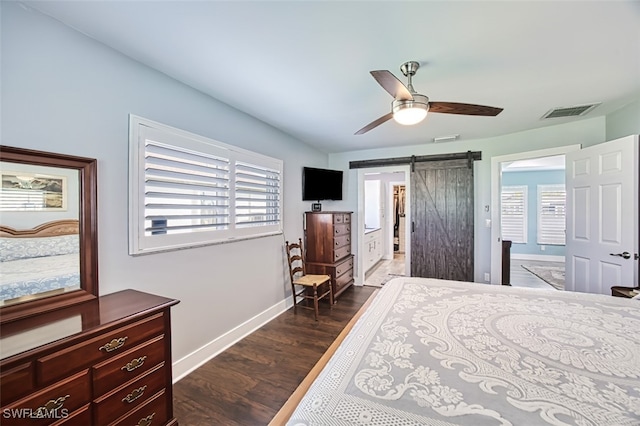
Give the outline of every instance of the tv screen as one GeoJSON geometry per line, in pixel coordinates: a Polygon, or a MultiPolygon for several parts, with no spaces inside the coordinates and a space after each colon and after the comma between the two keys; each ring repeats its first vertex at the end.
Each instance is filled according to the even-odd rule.
{"type": "Polygon", "coordinates": [[[342,200],[342,194],[343,172],[338,170],[319,169],[319,168],[304,167],[302,175],[303,179],[302,185],[303,191],[303,201],[342,200]]]}

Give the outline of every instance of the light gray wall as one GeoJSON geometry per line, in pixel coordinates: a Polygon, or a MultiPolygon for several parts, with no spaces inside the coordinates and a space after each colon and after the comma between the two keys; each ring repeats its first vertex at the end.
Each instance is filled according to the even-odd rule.
{"type": "MultiPolygon", "coordinates": [[[[475,182],[475,227],[474,231],[475,243],[475,282],[484,282],[484,274],[491,271],[490,245],[491,229],[485,226],[485,219],[491,219],[491,212],[485,210],[485,206],[491,206],[491,157],[567,145],[580,144],[587,146],[605,141],[605,116],[564,124],[525,131],[498,137],[436,144],[431,142],[421,145],[382,149],[363,150],[329,155],[329,168],[348,170],[349,161],[422,155],[465,152],[469,150],[482,152],[482,161],[476,161],[474,166],[475,182]]],[[[357,207],[357,170],[350,170],[345,176],[345,199],[339,208],[352,210],[358,214],[357,207]]],[[[428,120],[421,125],[428,125],[428,120]]],[[[352,247],[357,247],[355,240],[352,247]]],[[[353,235],[354,240],[359,235],[353,235]]]]}
{"type": "Polygon", "coordinates": [[[284,231],[287,238],[302,236],[302,214],[310,206],[301,200],[301,166],[327,167],[326,155],[255,119],[116,52],[40,13],[27,10],[17,3],[1,2],[2,92],[1,143],[5,145],[98,158],[99,268],[100,294],[131,288],[178,299],[182,302],[173,309],[173,358],[178,360],[267,309],[288,298],[290,290],[283,247],[283,237],[279,236],[138,257],[128,257],[128,114],[131,113],[227,143],[284,160],[284,231]]]}
{"type": "Polygon", "coordinates": [[[613,140],[622,137],[634,134],[640,134],[640,100],[636,100],[617,111],[607,116],[606,129],[607,140],[613,140]]]}

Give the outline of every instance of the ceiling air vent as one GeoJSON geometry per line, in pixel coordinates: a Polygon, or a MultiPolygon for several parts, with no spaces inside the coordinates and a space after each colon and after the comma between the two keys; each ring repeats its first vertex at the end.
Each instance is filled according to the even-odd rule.
{"type": "Polygon", "coordinates": [[[556,118],[568,117],[581,116],[586,114],[599,105],[601,103],[596,103],[594,104],[581,105],[575,106],[554,108],[549,111],[541,117],[541,119],[556,118]]]}

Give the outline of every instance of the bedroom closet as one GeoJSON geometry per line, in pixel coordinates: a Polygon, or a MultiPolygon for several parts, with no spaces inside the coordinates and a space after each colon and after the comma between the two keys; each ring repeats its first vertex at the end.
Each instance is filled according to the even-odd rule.
{"type": "Polygon", "coordinates": [[[405,253],[405,225],[406,221],[405,208],[406,202],[405,204],[406,189],[405,185],[393,185],[393,249],[394,253],[405,253]]]}

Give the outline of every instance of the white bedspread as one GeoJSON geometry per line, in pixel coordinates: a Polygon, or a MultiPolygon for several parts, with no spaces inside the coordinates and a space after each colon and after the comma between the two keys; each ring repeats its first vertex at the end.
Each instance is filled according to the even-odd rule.
{"type": "Polygon", "coordinates": [[[291,417],[288,425],[516,425],[619,425],[640,425],[640,301],[607,296],[415,278],[397,278],[386,284],[336,352],[291,417]]]}
{"type": "Polygon", "coordinates": [[[79,260],[78,252],[62,255],[30,258],[14,260],[6,262],[0,262],[0,301],[67,287],[79,287],[80,283],[79,260]]]}

